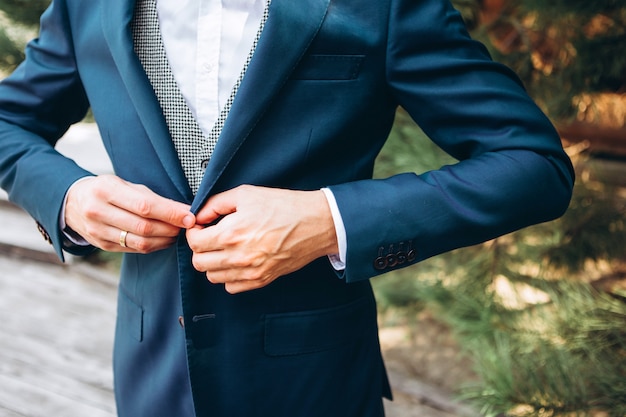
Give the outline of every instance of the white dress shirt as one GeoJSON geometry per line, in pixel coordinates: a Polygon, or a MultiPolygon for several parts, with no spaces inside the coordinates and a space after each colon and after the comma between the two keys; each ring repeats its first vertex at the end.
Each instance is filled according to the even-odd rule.
{"type": "MultiPolygon", "coordinates": [[[[162,38],[173,75],[192,113],[205,134],[210,132],[232,90],[249,54],[260,25],[265,6],[265,0],[157,0],[157,8],[162,38]]],[[[340,250],[338,255],[329,257],[335,269],[345,269],[346,240],[344,225],[331,190],[323,189],[332,213],[340,250]]]]}
{"type": "Polygon", "coordinates": [[[172,72],[182,94],[204,133],[208,134],[211,130],[229,96],[236,81],[243,68],[260,25],[265,5],[265,0],[157,0],[157,7],[161,34],[172,72]]]}
{"type": "MultiPolygon", "coordinates": [[[[171,69],[178,86],[191,111],[205,135],[210,132],[227,100],[244,66],[259,28],[265,7],[265,0],[157,0],[157,9],[162,38],[171,69]]],[[[339,254],[328,257],[336,270],[345,269],[346,242],[345,229],[335,200],[331,190],[323,189],[332,213],[339,246],[339,254]]],[[[75,244],[84,244],[71,235],[66,235],[75,244]]],[[[61,227],[65,228],[64,213],[61,214],[61,227]]]]}

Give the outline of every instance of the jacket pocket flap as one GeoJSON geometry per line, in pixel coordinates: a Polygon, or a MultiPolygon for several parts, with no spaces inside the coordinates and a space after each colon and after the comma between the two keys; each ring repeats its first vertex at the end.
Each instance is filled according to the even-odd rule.
{"type": "Polygon", "coordinates": [[[362,335],[366,316],[364,309],[367,305],[365,297],[348,304],[332,308],[291,313],[273,314],[265,316],[265,331],[264,346],[266,354],[272,356],[284,356],[311,353],[332,349],[353,341],[360,335],[362,335]]]}

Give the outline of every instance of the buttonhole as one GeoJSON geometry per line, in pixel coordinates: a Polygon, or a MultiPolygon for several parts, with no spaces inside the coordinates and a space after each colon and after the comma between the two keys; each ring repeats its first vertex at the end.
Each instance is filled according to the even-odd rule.
{"type": "Polygon", "coordinates": [[[192,321],[194,322],[198,322],[202,320],[209,319],[213,319],[217,316],[214,314],[203,314],[201,315],[197,315],[193,316],[192,321]]]}

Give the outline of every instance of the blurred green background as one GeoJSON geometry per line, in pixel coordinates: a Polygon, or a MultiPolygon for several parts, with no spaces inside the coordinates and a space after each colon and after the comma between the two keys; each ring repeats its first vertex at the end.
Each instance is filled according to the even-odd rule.
{"type": "MultiPolygon", "coordinates": [[[[402,326],[416,335],[425,332],[425,327],[435,322],[438,330],[452,336],[457,354],[472,364],[471,372],[450,373],[445,384],[472,403],[486,416],[626,416],[626,5],[626,0],[455,0],[473,37],[485,43],[495,59],[515,69],[530,93],[558,127],[565,146],[577,169],[577,181],[571,207],[561,219],[531,227],[477,246],[457,250],[372,280],[379,302],[381,327],[402,326]]],[[[423,172],[454,161],[430,142],[401,108],[389,140],[378,159],[375,176],[384,177],[403,171],[423,172]]],[[[7,75],[23,58],[24,42],[36,35],[38,18],[50,0],[0,0],[0,71],[7,75]]],[[[91,261],[115,265],[118,259],[99,252],[91,261]]],[[[428,349],[437,350],[439,339],[434,337],[428,349]]]]}

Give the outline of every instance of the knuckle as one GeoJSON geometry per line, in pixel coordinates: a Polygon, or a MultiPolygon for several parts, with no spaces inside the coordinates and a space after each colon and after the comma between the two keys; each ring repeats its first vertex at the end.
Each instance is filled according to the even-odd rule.
{"type": "Polygon", "coordinates": [[[84,231],[85,237],[97,237],[100,233],[99,228],[94,225],[95,224],[90,223],[86,223],[84,226],[84,231]]]}
{"type": "Polygon", "coordinates": [[[262,275],[259,271],[258,271],[250,269],[242,271],[239,275],[239,279],[245,281],[249,282],[254,281],[258,281],[261,279],[262,275]]]}
{"type": "Polygon", "coordinates": [[[251,259],[250,255],[246,254],[241,254],[239,255],[233,255],[230,261],[233,267],[240,269],[248,268],[253,265],[252,259],[251,259]]]}
{"type": "Polygon", "coordinates": [[[187,237],[187,241],[188,245],[192,252],[200,252],[201,248],[198,241],[194,237],[193,235],[188,235],[187,237]]]}
{"type": "Polygon", "coordinates": [[[150,236],[152,233],[154,229],[151,222],[150,222],[146,220],[139,220],[134,227],[135,232],[140,236],[150,236]]]}
{"type": "Polygon", "coordinates": [[[169,210],[168,211],[165,216],[166,221],[171,224],[175,224],[175,223],[179,222],[182,217],[180,213],[180,212],[173,208],[169,210]]]}
{"type": "Polygon", "coordinates": [[[94,200],[95,199],[100,200],[106,200],[107,198],[107,193],[106,189],[102,188],[95,187],[88,190],[85,194],[88,200],[89,196],[92,196],[94,200]]]}
{"type": "Polygon", "coordinates": [[[223,230],[219,233],[218,239],[218,243],[223,246],[230,246],[234,244],[236,236],[237,236],[237,232],[234,229],[236,228],[227,228],[223,230]]]}
{"type": "Polygon", "coordinates": [[[140,200],[136,202],[135,209],[136,213],[142,217],[147,217],[151,214],[152,210],[151,204],[147,201],[143,199],[140,200]]]}
{"type": "MultiPolygon", "coordinates": [[[[203,267],[198,256],[194,255],[192,258],[192,264],[193,266],[197,271],[204,272],[203,267]]],[[[209,279],[210,281],[210,278],[209,279]]]]}
{"type": "Polygon", "coordinates": [[[252,270],[261,271],[266,262],[268,257],[266,253],[261,251],[254,251],[242,255],[242,262],[245,262],[245,267],[252,270]]]}
{"type": "Polygon", "coordinates": [[[87,219],[92,220],[99,218],[100,214],[100,210],[98,209],[97,205],[90,203],[89,203],[84,206],[83,210],[83,214],[87,219]]]}
{"type": "Polygon", "coordinates": [[[141,238],[134,242],[133,243],[133,248],[137,251],[143,254],[150,252],[152,248],[152,247],[149,241],[145,239],[141,238]]]}
{"type": "Polygon", "coordinates": [[[112,252],[118,251],[119,250],[119,246],[114,244],[110,242],[106,242],[102,241],[104,242],[96,242],[96,246],[105,251],[112,252]]]}

